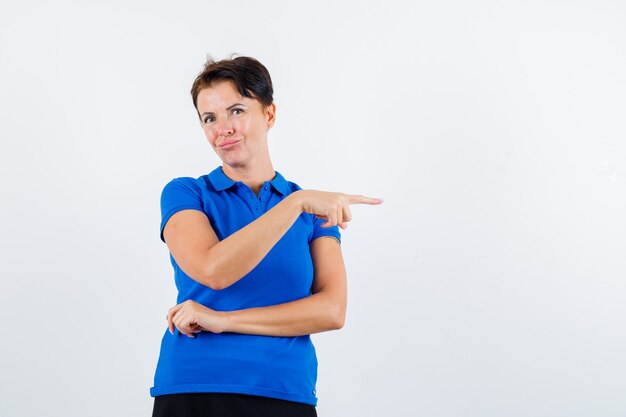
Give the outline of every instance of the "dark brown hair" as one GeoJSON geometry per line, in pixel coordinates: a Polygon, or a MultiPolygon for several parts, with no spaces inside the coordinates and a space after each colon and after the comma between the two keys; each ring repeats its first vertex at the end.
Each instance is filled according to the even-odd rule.
{"type": "Polygon", "coordinates": [[[204,69],[196,78],[192,85],[191,92],[194,106],[200,117],[197,105],[197,98],[201,90],[211,86],[214,82],[228,80],[234,82],[239,93],[244,97],[257,99],[262,105],[267,106],[273,102],[273,88],[270,75],[266,67],[257,60],[251,57],[241,56],[217,61],[209,57],[204,65],[204,69]]]}

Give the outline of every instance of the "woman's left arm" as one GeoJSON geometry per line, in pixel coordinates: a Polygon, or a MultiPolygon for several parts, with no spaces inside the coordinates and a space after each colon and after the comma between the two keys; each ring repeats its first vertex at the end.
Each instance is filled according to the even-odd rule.
{"type": "Polygon", "coordinates": [[[298,300],[276,305],[225,312],[214,311],[189,299],[169,310],[167,317],[171,333],[176,326],[181,333],[191,337],[197,332],[205,330],[217,333],[226,332],[274,336],[298,336],[339,329],[344,325],[347,301],[347,293],[346,272],[340,245],[337,240],[331,237],[321,237],[311,241],[310,248],[314,270],[312,295],[298,300]]]}

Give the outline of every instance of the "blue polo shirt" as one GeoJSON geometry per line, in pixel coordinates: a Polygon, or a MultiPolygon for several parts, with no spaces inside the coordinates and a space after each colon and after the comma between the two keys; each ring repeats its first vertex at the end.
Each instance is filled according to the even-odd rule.
{"type": "MultiPolygon", "coordinates": [[[[282,337],[227,333],[199,332],[194,339],[183,335],[176,329],[173,336],[166,327],[162,341],[151,396],[180,393],[209,392],[251,394],[316,405],[317,358],[310,336],[282,337]]],[[[196,281],[182,270],[170,253],[178,295],[177,304],[190,299],[217,311],[229,311],[280,304],[310,296],[314,273],[309,246],[314,239],[323,236],[334,236],[340,243],[340,234],[337,226],[326,228],[319,226],[325,221],[307,213],[302,213],[292,226],[253,270],[231,286],[221,290],[214,290],[196,281]]],[[[287,181],[278,171],[272,180],[264,183],[258,196],[243,182],[236,182],[227,177],[220,166],[207,175],[196,178],[187,177],[175,178],[164,187],[161,196],[161,238],[164,242],[163,229],[169,218],[178,211],[192,209],[205,213],[219,239],[222,240],[261,216],[293,192],[301,189],[297,184],[287,181]]]]}

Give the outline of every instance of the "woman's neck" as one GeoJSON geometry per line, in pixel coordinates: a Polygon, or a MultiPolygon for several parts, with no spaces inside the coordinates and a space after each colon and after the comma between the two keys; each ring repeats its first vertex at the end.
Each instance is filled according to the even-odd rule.
{"type": "Polygon", "coordinates": [[[226,176],[235,181],[240,181],[247,185],[257,196],[265,181],[270,181],[274,178],[276,174],[271,162],[268,160],[265,164],[254,167],[245,166],[233,167],[226,164],[222,164],[222,169],[226,176]]]}

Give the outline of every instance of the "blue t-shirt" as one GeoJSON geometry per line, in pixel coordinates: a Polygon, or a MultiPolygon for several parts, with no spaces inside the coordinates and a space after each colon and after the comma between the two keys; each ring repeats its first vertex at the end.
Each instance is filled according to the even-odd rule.
{"type": "MultiPolygon", "coordinates": [[[[316,405],[317,358],[310,336],[282,337],[227,333],[199,332],[194,339],[183,335],[176,329],[173,335],[166,329],[163,338],[153,386],[150,390],[150,396],[180,393],[209,392],[234,393],[257,395],[316,405]]],[[[326,221],[307,213],[302,213],[292,226],[253,270],[231,286],[221,290],[214,290],[194,280],[179,267],[170,253],[170,258],[178,291],[177,304],[190,299],[217,311],[229,311],[280,304],[310,296],[314,273],[309,246],[314,239],[323,236],[334,236],[340,243],[340,234],[337,226],[326,228],[319,226],[326,221]]],[[[301,189],[297,184],[287,181],[278,171],[272,180],[264,183],[258,196],[243,182],[236,182],[227,177],[220,166],[207,175],[195,179],[188,177],[175,178],[164,187],[161,197],[161,241],[165,224],[174,213],[187,209],[195,209],[206,214],[218,238],[222,240],[257,219],[291,193],[301,189]]]]}

